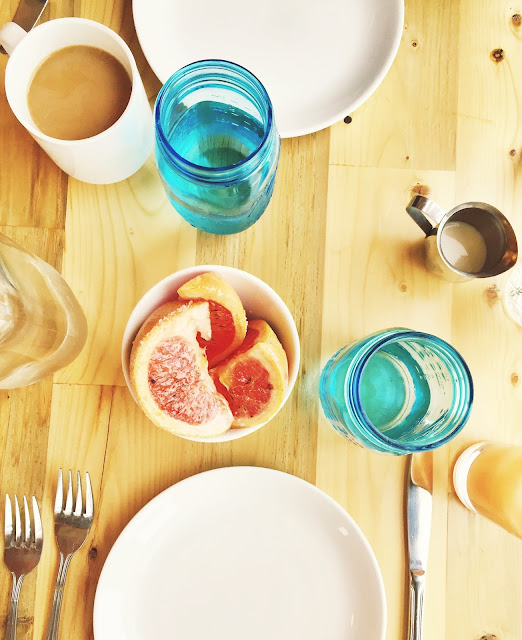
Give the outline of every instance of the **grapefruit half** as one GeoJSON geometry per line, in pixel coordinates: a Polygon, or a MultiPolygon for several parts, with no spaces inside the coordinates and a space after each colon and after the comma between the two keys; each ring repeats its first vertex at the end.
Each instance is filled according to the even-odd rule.
{"type": "Polygon", "coordinates": [[[216,366],[234,352],[242,343],[246,334],[247,323],[245,311],[238,295],[229,283],[216,273],[207,272],[192,279],[178,289],[178,297],[183,300],[203,300],[209,302],[211,335],[206,338],[202,335],[198,335],[198,342],[206,351],[209,368],[216,366]]]}
{"type": "Polygon", "coordinates": [[[288,364],[286,354],[276,335],[265,320],[251,320],[249,324],[244,342],[228,360],[209,371],[216,385],[216,389],[226,398],[234,417],[232,427],[250,427],[265,423],[275,414],[281,405],[288,385],[288,364]]]}
{"type": "Polygon", "coordinates": [[[211,331],[209,306],[207,302],[177,301],[163,305],[147,318],[133,342],[130,360],[130,375],[137,399],[145,413],[156,425],[178,435],[192,437],[210,437],[220,435],[229,429],[233,420],[230,408],[225,399],[217,391],[214,383],[208,372],[207,359],[195,336],[199,334],[208,340],[211,331]]]}

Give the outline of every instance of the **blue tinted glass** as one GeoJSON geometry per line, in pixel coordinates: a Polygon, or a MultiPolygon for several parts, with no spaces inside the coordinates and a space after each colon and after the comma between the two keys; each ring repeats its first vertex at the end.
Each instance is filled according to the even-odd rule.
{"type": "Polygon", "coordinates": [[[157,166],[169,199],[176,210],[192,225],[207,232],[222,234],[236,233],[250,227],[266,209],[272,195],[279,156],[280,140],[273,120],[270,100],[263,86],[254,76],[240,66],[223,61],[202,61],[183,68],[170,78],[159,93],[155,108],[156,142],[155,154],[157,166]]]}
{"type": "Polygon", "coordinates": [[[431,449],[440,446],[456,435],[462,428],[469,417],[473,396],[473,387],[470,373],[462,357],[447,343],[431,335],[404,329],[393,329],[374,334],[340,350],[327,363],[320,377],[320,398],[326,416],[338,431],[355,442],[379,451],[398,454],[431,449]]]}

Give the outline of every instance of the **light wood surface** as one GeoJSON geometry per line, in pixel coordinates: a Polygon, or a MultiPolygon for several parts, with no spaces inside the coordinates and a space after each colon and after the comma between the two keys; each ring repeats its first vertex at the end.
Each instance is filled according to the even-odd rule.
{"type": "MultiPolygon", "coordinates": [[[[522,636],[521,598],[522,543],[491,523],[466,511],[453,494],[450,474],[455,459],[466,445],[485,438],[522,444],[522,331],[509,321],[501,306],[504,277],[457,285],[446,284],[425,271],[422,261],[422,235],[404,211],[412,190],[428,193],[445,209],[467,200],[487,201],[504,211],[522,239],[521,113],[522,5],[498,0],[407,0],[402,44],[393,67],[376,93],[345,122],[311,136],[283,141],[274,199],[260,221],[239,236],[216,237],[195,231],[176,214],[165,197],[152,158],[131,180],[101,188],[68,179],[19,126],[6,102],[3,79],[7,57],[0,56],[0,230],[61,269],[85,310],[89,325],[87,346],[74,362],[51,378],[24,389],[0,392],[0,493],[36,494],[42,507],[46,541],[39,568],[26,579],[20,602],[19,639],[41,639],[45,633],[57,567],[57,554],[52,535],[52,505],[58,468],[90,470],[94,485],[96,517],[89,539],[71,564],[62,613],[61,637],[76,640],[92,638],[92,610],[97,581],[109,550],[129,519],[156,494],[181,479],[207,469],[231,465],[256,465],[281,469],[315,483],[345,507],[361,527],[375,551],[384,577],[388,608],[387,640],[407,638],[407,577],[404,529],[405,459],[376,454],[347,443],[329,427],[320,410],[317,389],[320,367],[337,348],[356,338],[389,326],[405,326],[431,332],[451,342],[470,363],[477,396],[471,420],[459,437],[434,455],[434,510],[426,600],[425,640],[520,640],[522,636]],[[181,440],[154,427],[132,401],[121,374],[119,354],[124,325],[135,303],[150,286],[172,271],[195,264],[222,264],[242,268],[262,278],[283,297],[295,318],[303,347],[299,380],[286,406],[268,426],[244,439],[225,444],[199,444],[181,440]]],[[[42,19],[74,15],[95,19],[120,32],[134,52],[152,102],[160,86],[140,50],[132,22],[131,3],[124,0],[52,1],[42,19]]],[[[0,566],[0,629],[6,623],[10,575],[0,566]]],[[[15,1],[0,3],[0,24],[10,19],[17,5],[15,1]]]]}

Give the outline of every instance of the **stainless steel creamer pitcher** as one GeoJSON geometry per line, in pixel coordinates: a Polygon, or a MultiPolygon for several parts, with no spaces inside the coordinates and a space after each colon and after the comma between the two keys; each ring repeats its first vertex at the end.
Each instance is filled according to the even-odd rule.
{"type": "Polygon", "coordinates": [[[423,196],[416,195],[405,209],[426,235],[425,253],[426,267],[440,277],[451,282],[462,282],[472,278],[483,278],[495,276],[508,270],[516,263],[518,254],[517,241],[512,227],[507,219],[501,212],[491,205],[479,202],[468,202],[457,206],[447,213],[431,200],[423,196]]]}

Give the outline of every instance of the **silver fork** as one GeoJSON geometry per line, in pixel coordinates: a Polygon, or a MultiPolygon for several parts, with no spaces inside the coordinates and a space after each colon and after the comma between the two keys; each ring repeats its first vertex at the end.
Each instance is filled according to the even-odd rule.
{"type": "Polygon", "coordinates": [[[60,552],[60,563],[56,583],[52,609],[47,632],[46,640],[57,640],[58,634],[63,593],[68,569],[73,556],[83,544],[87,536],[93,521],[94,511],[92,489],[89,474],[85,474],[86,493],[84,509],[83,503],[81,481],[81,474],[77,471],[77,483],[76,504],[73,512],[73,491],[72,474],[69,470],[67,495],[64,508],[63,501],[63,480],[62,469],[59,470],[54,511],[55,529],[55,535],[58,548],[60,552]]]}
{"type": "Polygon", "coordinates": [[[40,560],[43,544],[43,536],[41,520],[38,505],[34,496],[32,497],[33,525],[31,523],[31,518],[27,501],[25,496],[23,497],[24,511],[24,519],[23,534],[20,511],[17,496],[14,497],[15,512],[13,528],[13,517],[11,501],[8,494],[6,496],[4,530],[4,563],[13,576],[13,583],[9,611],[7,620],[5,640],[15,640],[19,597],[23,580],[28,573],[34,569],[40,560]]]}

